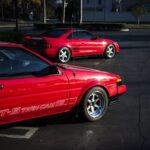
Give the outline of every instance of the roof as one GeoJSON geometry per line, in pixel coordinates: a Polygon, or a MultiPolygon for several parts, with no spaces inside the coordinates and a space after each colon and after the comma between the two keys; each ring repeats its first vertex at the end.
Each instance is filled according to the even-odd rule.
{"type": "Polygon", "coordinates": [[[84,30],[86,29],[72,27],[65,27],[63,28],[55,28],[51,30],[84,30]]]}
{"type": "Polygon", "coordinates": [[[4,42],[0,41],[0,47],[4,46],[4,47],[8,46],[6,47],[20,47],[22,45],[19,44],[7,42],[4,42]]]}

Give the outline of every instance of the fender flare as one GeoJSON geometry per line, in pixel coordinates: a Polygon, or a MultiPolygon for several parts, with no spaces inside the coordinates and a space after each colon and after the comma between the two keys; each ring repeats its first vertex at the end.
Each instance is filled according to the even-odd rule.
{"type": "Polygon", "coordinates": [[[93,81],[91,82],[87,85],[85,87],[81,92],[77,100],[76,104],[79,105],[79,104],[82,100],[82,99],[86,93],[88,91],[92,88],[98,86],[96,87],[100,87],[103,88],[106,92],[108,96],[109,99],[109,93],[107,89],[104,84],[99,82],[100,81],[93,81]]]}

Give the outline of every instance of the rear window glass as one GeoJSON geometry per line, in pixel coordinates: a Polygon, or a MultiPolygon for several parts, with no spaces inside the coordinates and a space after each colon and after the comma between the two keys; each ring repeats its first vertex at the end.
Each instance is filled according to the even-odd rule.
{"type": "Polygon", "coordinates": [[[58,30],[54,30],[48,31],[39,35],[40,37],[45,36],[55,38],[57,38],[61,36],[67,32],[67,30],[65,29],[56,29],[58,30]]]}

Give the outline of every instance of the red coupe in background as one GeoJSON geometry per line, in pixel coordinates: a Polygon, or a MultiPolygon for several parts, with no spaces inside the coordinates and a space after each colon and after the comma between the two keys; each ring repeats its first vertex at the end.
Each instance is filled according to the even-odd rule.
{"type": "Polygon", "coordinates": [[[79,29],[65,28],[57,28],[59,29],[54,29],[50,31],[46,32],[42,34],[37,37],[26,36],[25,35],[23,45],[35,51],[48,57],[49,58],[57,58],[58,61],[62,63],[67,63],[70,59],[72,57],[84,56],[95,55],[103,55],[107,58],[113,58],[119,51],[119,45],[115,42],[111,40],[107,39],[99,38],[100,37],[94,35],[88,31],[86,30],[79,29]]]}
{"type": "Polygon", "coordinates": [[[0,43],[0,125],[4,124],[34,118],[55,114],[72,111],[71,110],[76,107],[78,111],[77,112],[88,121],[95,121],[103,117],[107,109],[110,102],[122,94],[126,92],[126,86],[122,84],[122,80],[120,76],[113,74],[97,70],[63,64],[54,64],[48,60],[34,52],[20,45],[0,43]]]}

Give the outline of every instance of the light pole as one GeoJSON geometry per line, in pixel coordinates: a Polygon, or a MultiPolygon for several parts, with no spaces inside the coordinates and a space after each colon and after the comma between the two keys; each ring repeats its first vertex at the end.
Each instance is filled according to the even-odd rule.
{"type": "Polygon", "coordinates": [[[80,0],[80,24],[82,24],[83,20],[83,0],[80,0]]]}
{"type": "Polygon", "coordinates": [[[66,13],[65,9],[66,5],[66,0],[63,0],[63,25],[65,22],[65,11],[66,13]]]}
{"type": "Polygon", "coordinates": [[[46,15],[46,0],[43,0],[43,23],[46,24],[46,20],[47,16],[46,15]]]}
{"type": "Polygon", "coordinates": [[[16,24],[15,31],[18,31],[18,0],[15,0],[15,14],[16,24]]]}
{"type": "Polygon", "coordinates": [[[63,0],[63,19],[62,17],[63,21],[62,19],[64,25],[65,22],[66,14],[66,8],[68,4],[66,1],[67,0],[63,0]]]}

